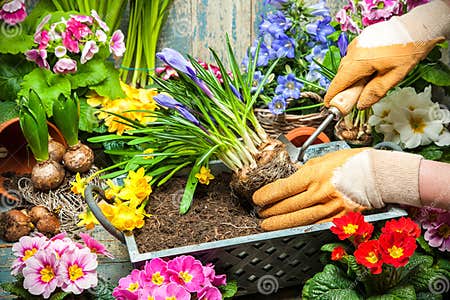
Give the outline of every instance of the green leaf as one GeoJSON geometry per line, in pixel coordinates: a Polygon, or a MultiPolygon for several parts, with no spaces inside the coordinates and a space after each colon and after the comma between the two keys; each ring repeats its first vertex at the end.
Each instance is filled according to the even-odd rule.
{"type": "Polygon", "coordinates": [[[351,274],[350,272],[352,272],[356,275],[358,280],[363,281],[367,276],[367,270],[361,265],[356,262],[356,260],[355,256],[351,255],[348,255],[347,258],[348,272],[351,274]]]}
{"type": "Polygon", "coordinates": [[[336,247],[340,246],[346,249],[346,245],[343,243],[330,243],[322,246],[320,250],[326,252],[332,252],[336,247]]]}
{"type": "Polygon", "coordinates": [[[442,294],[434,294],[430,292],[420,292],[416,294],[416,300],[442,300],[443,298],[442,294]]]}
{"type": "Polygon", "coordinates": [[[48,70],[37,68],[30,73],[25,76],[21,85],[22,89],[20,90],[19,95],[20,96],[28,97],[29,90],[31,89],[36,92],[43,103],[46,112],[48,117],[52,117],[52,111],[53,103],[61,94],[67,97],[70,97],[71,87],[70,81],[68,79],[61,75],[54,74],[48,70]]]}
{"type": "Polygon", "coordinates": [[[416,299],[416,294],[413,286],[412,285],[408,285],[406,286],[401,286],[395,287],[392,289],[387,293],[383,295],[372,296],[366,299],[369,300],[407,300],[416,299]]]}
{"type": "Polygon", "coordinates": [[[450,272],[450,260],[446,259],[438,259],[437,264],[436,262],[436,267],[441,268],[439,269],[443,269],[449,272],[450,272]]]}
{"type": "Polygon", "coordinates": [[[198,179],[195,176],[199,171],[201,167],[199,165],[195,164],[191,170],[188,178],[183,196],[180,205],[180,214],[186,214],[189,209],[191,205],[196,188],[198,183],[198,179]]]}
{"type": "Polygon", "coordinates": [[[450,69],[448,66],[441,62],[437,62],[433,67],[428,69],[428,71],[423,74],[422,78],[431,83],[438,86],[450,86],[450,69]]]}
{"type": "Polygon", "coordinates": [[[13,101],[17,99],[17,95],[21,88],[20,85],[23,80],[23,77],[34,69],[37,66],[31,62],[26,60],[24,56],[20,54],[21,55],[2,55],[0,58],[0,100],[8,100],[13,101]]]}
{"type": "Polygon", "coordinates": [[[93,132],[95,128],[99,126],[99,121],[96,116],[95,113],[96,113],[96,109],[87,104],[87,103],[86,99],[80,99],[80,111],[79,128],[80,130],[88,132],[93,132]]]}
{"type": "Polygon", "coordinates": [[[219,289],[220,290],[222,294],[222,299],[231,298],[237,293],[238,288],[237,283],[236,281],[228,281],[226,285],[224,286],[220,286],[219,289]]]}
{"type": "Polygon", "coordinates": [[[0,287],[5,291],[13,295],[20,297],[21,299],[30,300],[41,299],[41,297],[31,295],[23,286],[23,280],[17,280],[19,281],[11,282],[5,282],[0,284],[0,287]]]}
{"type": "Polygon", "coordinates": [[[50,297],[50,300],[61,300],[65,298],[67,296],[71,294],[70,292],[59,291],[55,293],[50,297]]]}
{"type": "Polygon", "coordinates": [[[5,53],[14,54],[23,53],[28,50],[32,48],[34,44],[33,37],[32,35],[28,35],[24,33],[24,28],[23,24],[9,25],[5,23],[1,23],[0,38],[1,41],[0,46],[0,53],[5,53]]]}
{"type": "Polygon", "coordinates": [[[413,285],[417,291],[425,291],[423,292],[429,291],[433,284],[436,284],[437,287],[440,287],[448,288],[448,278],[445,284],[444,280],[448,277],[448,273],[444,270],[440,269],[419,267],[419,269],[406,280],[406,282],[413,285]],[[440,286],[438,284],[438,283],[443,284],[440,286]]]}
{"type": "Polygon", "coordinates": [[[34,34],[37,26],[43,18],[51,12],[52,12],[56,9],[52,2],[52,0],[39,0],[33,8],[30,13],[22,24],[26,27],[28,33],[30,34],[34,34]]]}
{"type": "Polygon", "coordinates": [[[421,236],[416,240],[421,248],[428,254],[432,254],[433,251],[428,243],[424,238],[425,237],[421,236]]]}
{"type": "Polygon", "coordinates": [[[1,102],[0,100],[0,124],[13,118],[18,117],[19,113],[17,104],[15,102],[9,101],[1,102]]]}
{"type": "Polygon", "coordinates": [[[343,271],[340,270],[337,266],[330,264],[325,266],[323,271],[316,274],[305,283],[302,292],[302,300],[312,300],[316,299],[319,300],[344,299],[348,300],[359,299],[364,299],[354,290],[356,287],[356,282],[348,279],[343,271]]]}
{"type": "Polygon", "coordinates": [[[111,99],[115,99],[124,98],[125,94],[121,88],[119,78],[119,70],[115,69],[113,64],[109,62],[105,62],[106,72],[107,76],[105,80],[95,85],[89,86],[90,89],[95,91],[101,96],[109,97],[111,99]]]}
{"type": "Polygon", "coordinates": [[[79,87],[84,87],[96,85],[102,83],[108,76],[109,71],[105,65],[105,61],[98,59],[93,59],[84,64],[78,64],[78,68],[76,73],[72,75],[68,76],[72,86],[72,89],[76,89],[79,87]]]}
{"type": "Polygon", "coordinates": [[[339,48],[335,46],[331,46],[325,55],[325,56],[322,63],[325,67],[331,70],[335,73],[337,72],[340,62],[341,59],[340,52],[339,48]]]}

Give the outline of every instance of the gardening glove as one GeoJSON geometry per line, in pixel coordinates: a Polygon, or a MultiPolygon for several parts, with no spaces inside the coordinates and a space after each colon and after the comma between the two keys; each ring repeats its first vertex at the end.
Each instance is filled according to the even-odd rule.
{"type": "Polygon", "coordinates": [[[366,209],[381,208],[387,203],[396,203],[422,207],[419,195],[419,168],[422,157],[418,155],[408,153],[379,150],[369,148],[338,150],[323,156],[311,159],[295,173],[287,178],[278,180],[261,188],[254,193],[252,201],[263,209],[258,213],[264,219],[261,224],[262,229],[269,231],[330,221],[334,218],[341,216],[350,211],[361,211],[366,209]]]}
{"type": "Polygon", "coordinates": [[[401,17],[393,17],[388,21],[375,24],[365,28],[359,36],[350,43],[346,56],[342,59],[336,76],[331,83],[324,101],[326,106],[337,106],[333,102],[339,103],[343,100],[339,93],[346,90],[355,85],[361,85],[357,105],[358,110],[368,108],[379,100],[392,88],[402,81],[407,74],[431,51],[438,42],[443,42],[450,34],[450,0],[437,0],[416,8],[401,17]]]}

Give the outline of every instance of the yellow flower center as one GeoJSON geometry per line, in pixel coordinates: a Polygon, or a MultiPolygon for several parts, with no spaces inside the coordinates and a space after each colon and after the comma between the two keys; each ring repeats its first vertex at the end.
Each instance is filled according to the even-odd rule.
{"type": "Polygon", "coordinates": [[[166,300],[177,300],[175,296],[170,296],[172,297],[166,297],[166,300]]]}
{"type": "Polygon", "coordinates": [[[354,224],[349,224],[345,226],[343,226],[343,227],[345,234],[353,234],[357,231],[358,227],[358,225],[354,224]]]}
{"type": "Polygon", "coordinates": [[[155,298],[151,296],[148,296],[147,300],[155,300],[155,298]]]}
{"type": "Polygon", "coordinates": [[[439,236],[443,237],[444,239],[448,239],[450,236],[450,226],[446,224],[444,224],[439,227],[438,232],[439,236]]]}
{"type": "Polygon", "coordinates": [[[157,272],[152,275],[152,282],[156,285],[161,285],[164,281],[164,277],[160,275],[160,272],[157,272]]]}
{"type": "Polygon", "coordinates": [[[54,279],[55,277],[52,267],[49,265],[47,265],[47,266],[40,270],[41,278],[42,281],[46,283],[47,283],[54,279]]]}
{"type": "Polygon", "coordinates": [[[71,281],[75,281],[84,276],[84,274],[83,269],[78,266],[79,265],[75,264],[69,267],[69,277],[71,281]]]}
{"type": "Polygon", "coordinates": [[[381,118],[385,118],[389,115],[390,111],[391,110],[385,109],[387,110],[383,110],[381,114],[381,118]]]}
{"type": "Polygon", "coordinates": [[[188,283],[192,280],[193,276],[188,273],[189,272],[180,271],[179,274],[181,278],[182,278],[184,282],[188,283]]]}
{"type": "Polygon", "coordinates": [[[424,133],[424,130],[426,126],[426,124],[423,118],[415,116],[411,116],[409,122],[413,132],[416,133],[420,133],[420,134],[424,133]]]}
{"type": "Polygon", "coordinates": [[[377,263],[378,262],[378,258],[376,254],[373,252],[369,252],[367,257],[366,258],[367,261],[373,264],[377,263]]]}
{"type": "Polygon", "coordinates": [[[31,257],[37,252],[37,248],[34,248],[27,250],[24,252],[24,256],[22,257],[22,261],[25,261],[31,257]]]}
{"type": "Polygon", "coordinates": [[[295,86],[293,82],[288,82],[286,85],[287,88],[291,90],[295,89],[295,86]]]}
{"type": "Polygon", "coordinates": [[[136,282],[132,283],[130,283],[129,288],[128,286],[127,290],[133,292],[135,291],[139,288],[139,284],[136,282]]]}
{"type": "Polygon", "coordinates": [[[394,245],[394,246],[388,249],[388,251],[391,257],[396,258],[402,257],[403,255],[404,249],[400,247],[398,247],[394,245]]]}

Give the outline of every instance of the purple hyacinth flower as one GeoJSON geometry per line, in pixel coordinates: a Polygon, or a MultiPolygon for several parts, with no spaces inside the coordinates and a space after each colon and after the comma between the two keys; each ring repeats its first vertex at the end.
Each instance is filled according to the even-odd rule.
{"type": "Polygon", "coordinates": [[[289,74],[285,76],[278,76],[277,80],[278,84],[278,85],[275,90],[276,95],[283,95],[284,99],[292,98],[297,100],[300,96],[300,91],[303,86],[303,84],[297,80],[294,74],[292,73],[289,74]]]}
{"type": "Polygon", "coordinates": [[[161,51],[156,54],[157,58],[173,68],[183,73],[193,80],[205,93],[208,97],[212,98],[214,97],[211,91],[202,80],[197,77],[196,71],[190,62],[183,57],[179,52],[173,49],[169,48],[165,48],[161,51]]]}
{"type": "Polygon", "coordinates": [[[199,126],[200,124],[199,120],[182,104],[171,97],[165,94],[159,94],[153,97],[153,98],[156,102],[158,105],[177,110],[183,117],[191,122],[196,125],[199,126]]]}
{"type": "Polygon", "coordinates": [[[276,95],[268,105],[269,110],[274,114],[277,115],[281,114],[285,111],[286,107],[286,102],[285,98],[281,95],[276,95]]]}
{"type": "Polygon", "coordinates": [[[291,38],[286,35],[282,35],[279,39],[274,40],[272,44],[273,49],[275,50],[278,58],[286,57],[290,58],[294,58],[295,56],[295,39],[291,38]]]}
{"type": "Polygon", "coordinates": [[[337,44],[339,48],[341,57],[343,57],[346,55],[349,42],[348,44],[348,40],[347,35],[345,32],[341,32],[338,39],[337,44]]]}

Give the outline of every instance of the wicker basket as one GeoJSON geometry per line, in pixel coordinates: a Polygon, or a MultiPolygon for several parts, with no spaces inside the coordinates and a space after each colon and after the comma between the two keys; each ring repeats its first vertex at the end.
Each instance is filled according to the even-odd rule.
{"type": "MultiPolygon", "coordinates": [[[[323,121],[326,116],[323,112],[301,115],[288,114],[284,113],[279,115],[274,115],[269,109],[263,108],[257,108],[254,110],[257,118],[261,125],[270,136],[274,138],[278,137],[281,134],[285,134],[295,128],[308,126],[311,127],[316,127],[323,121]]],[[[318,102],[324,102],[321,96],[313,92],[301,92],[301,98],[307,98],[312,99],[318,102]]],[[[287,105],[289,105],[289,99],[287,105]]]]}

